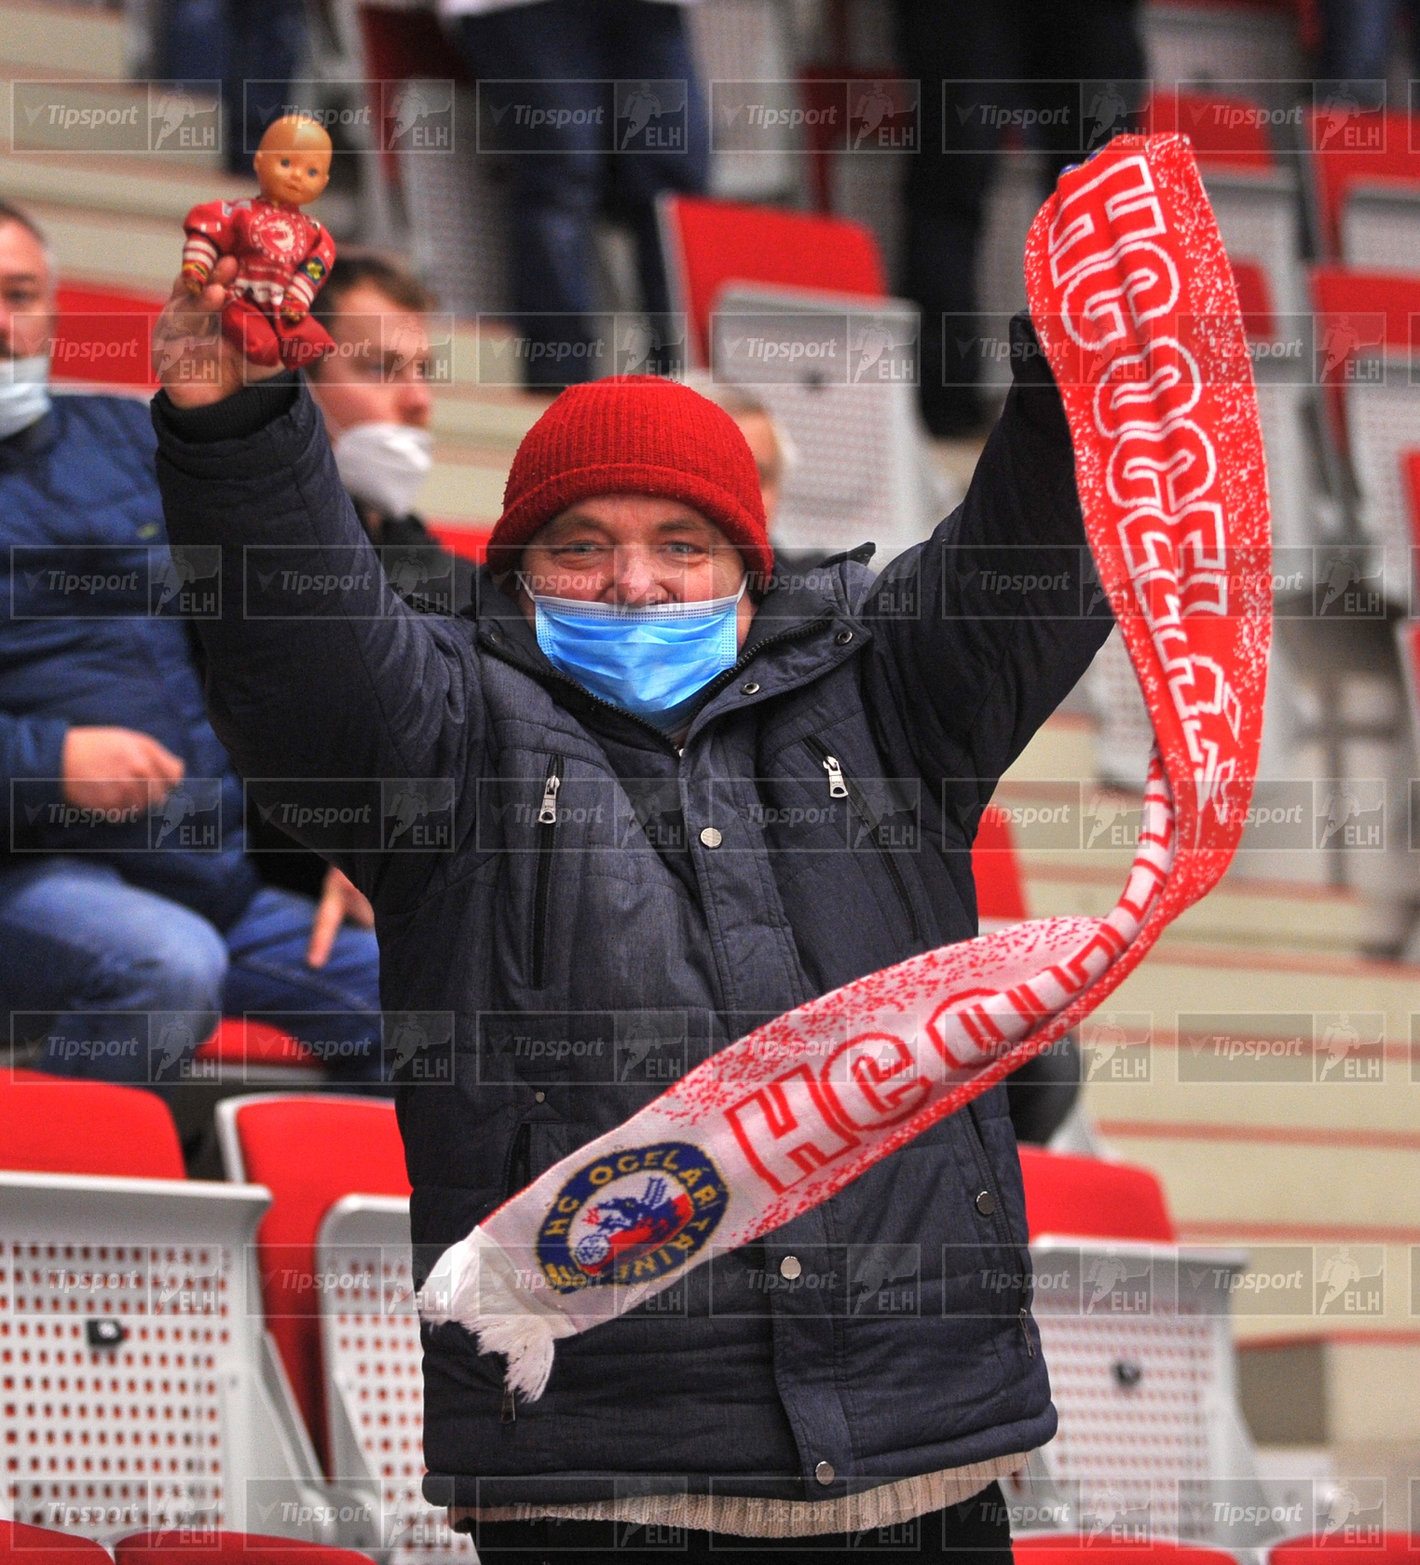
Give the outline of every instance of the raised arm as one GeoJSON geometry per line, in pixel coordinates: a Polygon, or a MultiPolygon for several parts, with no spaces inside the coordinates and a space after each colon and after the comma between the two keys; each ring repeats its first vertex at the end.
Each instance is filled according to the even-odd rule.
{"type": "MultiPolygon", "coordinates": [[[[168,388],[154,400],[158,475],[171,546],[220,548],[221,615],[195,622],[207,655],[208,712],[242,776],[362,784],[377,804],[380,786],[410,778],[462,778],[482,736],[471,625],[416,614],[394,593],[338,479],[321,416],[297,376],[279,375],[242,386],[260,373],[240,366],[177,289],[157,354],[168,388]],[[190,340],[172,347],[175,324],[190,340]]],[[[341,862],[328,831],[301,831],[301,821],[286,821],[298,838],[341,862]]],[[[357,830],[335,844],[354,851],[374,845],[374,838],[357,830]]],[[[198,298],[210,313],[214,288],[198,298]]]]}
{"type": "Polygon", "coordinates": [[[996,781],[1087,668],[1114,623],[1106,600],[1095,590],[1079,502],[1069,431],[1056,385],[1028,317],[1021,313],[1010,323],[1014,382],[1000,418],[987,441],[963,504],[941,523],[927,542],[890,563],[869,594],[863,613],[873,621],[879,666],[915,740],[926,775],[965,779],[979,809],[987,802],[996,781]]]}

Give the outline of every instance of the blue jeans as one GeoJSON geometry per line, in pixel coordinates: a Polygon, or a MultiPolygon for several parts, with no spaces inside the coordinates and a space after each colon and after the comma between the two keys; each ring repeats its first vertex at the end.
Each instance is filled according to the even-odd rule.
{"type": "Polygon", "coordinates": [[[189,1078],[191,1056],[223,1016],[254,1015],[299,1038],[342,1080],[377,1080],[382,1075],[377,943],[371,931],[344,926],[324,967],[314,970],[304,961],[314,916],[313,901],[286,891],[263,887],[225,932],[176,902],[130,885],[107,863],[54,856],[0,871],[0,1007],[8,1021],[12,1060],[21,1046],[39,1044],[38,1069],[66,1076],[146,1084],[176,1083],[189,1078]]]}
{"type": "MultiPolygon", "coordinates": [[[[624,221],[634,237],[643,302],[658,339],[655,352],[673,354],[679,328],[669,320],[670,299],[657,227],[656,198],[665,191],[701,192],[708,176],[708,136],[704,101],[680,6],[644,0],[542,0],[456,19],[454,37],[472,76],[485,84],[480,98],[496,112],[478,127],[489,144],[501,144],[509,171],[508,208],[511,301],[519,329],[532,343],[593,342],[596,298],[594,227],[603,210],[624,221]],[[665,91],[665,83],[684,83],[685,101],[673,117],[676,133],[638,142],[616,119],[616,103],[605,96],[616,81],[644,82],[665,91]],[[543,110],[549,117],[534,137],[517,135],[519,109],[543,110]],[[523,85],[503,102],[514,81],[523,85]]],[[[549,359],[559,382],[593,378],[589,356],[549,359]]]]}

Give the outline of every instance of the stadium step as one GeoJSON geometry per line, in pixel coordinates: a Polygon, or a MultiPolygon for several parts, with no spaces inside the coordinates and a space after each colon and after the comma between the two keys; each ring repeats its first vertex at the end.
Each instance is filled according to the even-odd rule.
{"type": "Polygon", "coordinates": [[[75,79],[122,78],[126,69],[126,29],[120,16],[88,6],[19,3],[7,0],[0,7],[0,50],[7,65],[23,66],[36,75],[46,72],[75,79]]]}

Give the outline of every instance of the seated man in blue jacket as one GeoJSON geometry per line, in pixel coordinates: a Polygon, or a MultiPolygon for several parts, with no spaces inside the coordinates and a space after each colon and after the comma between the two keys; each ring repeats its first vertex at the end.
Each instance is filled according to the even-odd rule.
{"type": "MultiPolygon", "coordinates": [[[[859,549],[794,582],[775,578],[753,457],[728,415],[685,386],[640,376],[565,390],[519,446],[474,607],[457,616],[413,612],[367,568],[373,551],[343,491],[320,418],[300,377],[245,367],[211,330],[217,285],[194,303],[177,293],[158,332],[158,355],[174,358],[153,408],[164,509],[175,545],[221,551],[224,576],[247,569],[247,597],[196,624],[208,653],[210,716],[245,777],[403,778],[429,802],[425,851],[394,852],[358,826],[321,843],[374,904],[387,1005],[448,1019],[447,1049],[412,1049],[398,1088],[418,1282],[441,1252],[556,1162],[625,1121],[674,1079],[759,1023],[846,982],[977,931],[969,846],[997,780],[1086,667],[1111,627],[1107,605],[1087,613],[1081,587],[1085,541],[1068,429],[1055,385],[1027,322],[1016,323],[1015,385],[962,507],[875,578],[859,549]]],[[[527,1402],[505,1384],[504,1362],[455,1322],[424,1328],[425,1495],[475,1531],[483,1565],[550,1556],[612,1561],[627,1526],[675,1528],[663,1551],[638,1533],[637,1552],[679,1561],[851,1547],[867,1528],[913,1528],[918,1561],[1009,1559],[1009,1519],[995,1480],[1016,1470],[1057,1428],[1034,1320],[1021,1172],[1000,1087],[939,1122],[818,1207],[686,1274],[671,1309],[641,1307],[558,1344],[545,1395],[527,1402]]]]}
{"type": "Polygon", "coordinates": [[[334,1074],[366,1080],[381,1075],[377,947],[372,931],[341,921],[360,916],[365,899],[333,869],[321,905],[263,884],[245,850],[242,784],[204,715],[202,683],[181,609],[208,612],[230,584],[221,584],[201,551],[169,552],[154,471],[152,423],[142,402],[110,396],[49,396],[46,385],[55,281],[42,237],[24,213],[0,206],[0,570],[6,578],[0,650],[0,1006],[12,1060],[58,1074],[155,1084],[183,1080],[193,1052],[224,1014],[254,1013],[301,1037],[334,1074]]]}

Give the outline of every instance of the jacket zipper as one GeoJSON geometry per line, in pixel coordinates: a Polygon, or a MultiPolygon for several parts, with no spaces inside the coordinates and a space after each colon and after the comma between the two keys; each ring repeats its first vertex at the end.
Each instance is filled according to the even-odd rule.
{"type": "Polygon", "coordinates": [[[817,756],[827,775],[830,799],[846,798],[867,829],[893,884],[901,906],[909,921],[914,941],[921,946],[923,938],[919,917],[909,895],[907,885],[895,856],[879,837],[880,820],[874,813],[861,789],[846,774],[839,759],[816,736],[809,736],[806,742],[811,751],[817,756]]]}
{"type": "Polygon", "coordinates": [[[558,816],[557,801],[562,781],[563,761],[559,755],[550,758],[537,817],[537,862],[534,895],[532,949],[532,983],[534,988],[543,987],[546,950],[546,930],[552,860],[558,816]]]}

